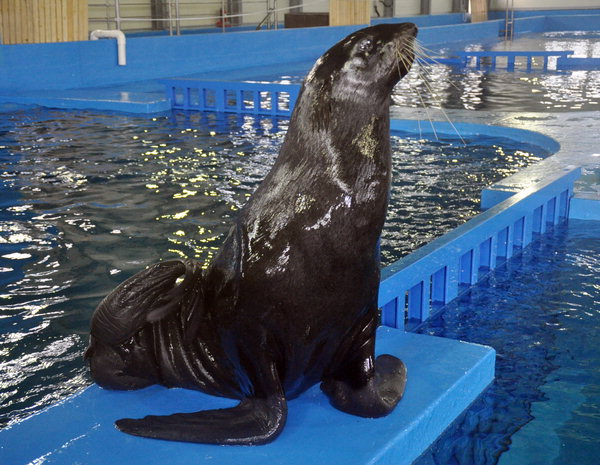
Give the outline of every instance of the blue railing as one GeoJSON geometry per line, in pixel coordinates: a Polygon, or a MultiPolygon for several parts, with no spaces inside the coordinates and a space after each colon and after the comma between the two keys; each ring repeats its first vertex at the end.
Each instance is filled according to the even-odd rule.
{"type": "Polygon", "coordinates": [[[562,57],[557,60],[557,69],[562,70],[600,70],[600,58],[595,57],[587,58],[562,57]]]}
{"type": "Polygon", "coordinates": [[[500,67],[511,71],[515,69],[517,62],[517,58],[526,58],[526,69],[530,71],[534,68],[534,60],[537,58],[541,59],[541,69],[548,70],[549,62],[549,58],[556,58],[556,69],[559,69],[559,63],[568,65],[570,59],[569,56],[573,54],[573,51],[461,51],[453,53],[454,57],[444,58],[446,57],[426,59],[427,62],[445,64],[466,67],[493,69],[500,67]]]}
{"type": "Polygon", "coordinates": [[[515,70],[516,58],[526,58],[526,70],[532,70],[535,58],[542,58],[542,69],[547,71],[550,57],[562,58],[566,58],[574,53],[573,51],[466,51],[455,53],[459,58],[463,60],[465,66],[473,66],[478,69],[484,66],[496,69],[499,64],[498,58],[502,58],[502,66],[509,70],[515,70]]]}
{"type": "Polygon", "coordinates": [[[167,95],[170,100],[174,109],[260,114],[265,115],[290,117],[300,89],[300,85],[293,85],[266,83],[236,82],[220,81],[207,81],[195,79],[168,79],[162,81],[166,86],[167,95]]]}
{"type": "Polygon", "coordinates": [[[572,195],[574,182],[581,174],[581,169],[577,167],[548,178],[532,187],[516,194],[473,218],[449,233],[433,241],[382,270],[382,276],[379,294],[379,306],[382,310],[382,324],[396,328],[414,329],[434,312],[461,294],[491,271],[527,246],[537,234],[542,234],[568,217],[569,200],[572,195]]]}

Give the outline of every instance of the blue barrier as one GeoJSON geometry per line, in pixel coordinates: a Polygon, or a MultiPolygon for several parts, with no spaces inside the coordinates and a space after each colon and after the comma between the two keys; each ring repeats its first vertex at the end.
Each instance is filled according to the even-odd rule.
{"type": "Polygon", "coordinates": [[[222,81],[206,81],[195,79],[169,79],[160,81],[166,85],[167,95],[174,109],[261,114],[275,116],[290,116],[294,106],[300,90],[300,85],[291,85],[267,83],[234,82],[222,81]]]}
{"type": "Polygon", "coordinates": [[[526,70],[531,71],[534,67],[534,60],[537,58],[542,58],[541,69],[547,72],[549,64],[549,59],[552,57],[556,58],[555,70],[593,70],[600,69],[600,58],[573,58],[574,51],[463,51],[455,52],[450,57],[424,58],[420,60],[430,64],[443,64],[453,66],[493,69],[498,67],[498,58],[506,60],[502,67],[510,71],[514,70],[516,66],[516,59],[520,57],[527,59],[526,70]]]}
{"type": "Polygon", "coordinates": [[[564,70],[596,70],[600,69],[600,58],[575,58],[571,57],[567,58],[562,58],[562,57],[557,60],[557,69],[564,70]]]}
{"type": "Polygon", "coordinates": [[[573,51],[460,51],[452,54],[456,56],[448,58],[444,57],[429,59],[425,62],[467,67],[474,67],[477,69],[485,68],[496,69],[499,65],[499,58],[507,61],[501,65],[508,70],[514,70],[516,65],[516,59],[520,57],[526,58],[526,70],[532,70],[534,66],[534,62],[535,58],[542,58],[541,68],[548,71],[549,58],[553,57],[557,57],[557,70],[559,62],[563,63],[571,61],[568,57],[574,53],[573,51]]]}
{"type": "Polygon", "coordinates": [[[577,167],[550,177],[528,189],[523,190],[479,215],[447,234],[433,241],[382,270],[382,276],[379,294],[379,306],[382,310],[382,324],[396,328],[414,329],[434,312],[461,294],[491,271],[530,244],[537,234],[545,233],[555,225],[566,220],[575,180],[581,175],[581,169],[577,167]]]}

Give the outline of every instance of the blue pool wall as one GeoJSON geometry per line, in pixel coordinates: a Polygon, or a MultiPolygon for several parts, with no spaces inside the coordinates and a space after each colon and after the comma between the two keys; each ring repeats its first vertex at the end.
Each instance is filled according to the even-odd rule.
{"type": "MultiPolygon", "coordinates": [[[[111,86],[126,83],[199,73],[226,71],[243,68],[313,60],[327,48],[361,26],[328,27],[272,30],[257,32],[242,31],[217,34],[193,34],[178,36],[131,37],[127,39],[127,66],[118,66],[116,42],[110,39],[74,42],[39,44],[0,45],[0,93],[111,86]]],[[[466,37],[472,40],[484,40],[498,37],[503,26],[501,19],[479,23],[464,23],[462,14],[395,18],[384,21],[391,22],[414,21],[420,26],[419,40],[426,46],[451,43],[466,37]]],[[[593,15],[589,11],[568,10],[573,15],[525,17],[516,21],[515,33],[543,31],[549,27],[563,29],[597,29],[600,15],[593,15]]]]}
{"type": "MultiPolygon", "coordinates": [[[[328,27],[272,30],[257,32],[237,32],[221,34],[205,34],[174,36],[136,37],[126,39],[127,66],[118,66],[116,42],[112,40],[85,41],[60,43],[4,45],[0,46],[0,91],[11,91],[20,92],[32,90],[96,87],[199,73],[233,70],[243,68],[312,60],[321,55],[324,50],[361,26],[328,27]]],[[[423,29],[419,37],[425,45],[456,40],[457,34],[462,29],[475,39],[496,36],[498,27],[496,23],[441,25],[433,17],[419,17],[418,23],[434,25],[423,29]]],[[[402,22],[408,18],[394,18],[392,22],[402,22]]]]}

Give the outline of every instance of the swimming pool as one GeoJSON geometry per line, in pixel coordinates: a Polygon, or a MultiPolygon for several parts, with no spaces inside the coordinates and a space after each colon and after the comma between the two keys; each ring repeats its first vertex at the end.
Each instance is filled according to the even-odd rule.
{"type": "MultiPolygon", "coordinates": [[[[396,86],[393,96],[394,107],[424,107],[452,109],[516,111],[535,112],[600,111],[600,70],[563,71],[535,69],[529,72],[517,61],[516,71],[508,71],[500,68],[493,71],[457,68],[440,64],[414,65],[410,73],[396,86]]],[[[571,50],[575,52],[573,56],[583,58],[600,57],[600,31],[561,31],[522,35],[509,42],[494,40],[466,41],[454,43],[450,46],[437,46],[425,52],[435,57],[451,56],[453,52],[465,50],[471,51],[486,50],[502,51],[507,50],[571,50]]],[[[276,73],[250,71],[251,80],[284,83],[300,83],[312,64],[312,62],[289,64],[276,73]]],[[[431,114],[439,118],[439,113],[431,114]]]]}
{"type": "Polygon", "coordinates": [[[420,332],[494,346],[497,352],[496,379],[492,385],[418,461],[415,465],[440,464],[596,464],[600,453],[600,421],[600,373],[597,368],[600,362],[600,222],[571,220],[567,226],[533,244],[520,256],[499,269],[465,295],[447,306],[444,312],[426,323],[420,332]]]}
{"type": "MultiPolygon", "coordinates": [[[[52,224],[52,220],[64,213],[65,209],[49,209],[48,216],[44,211],[40,216],[32,209],[21,210],[17,207],[8,213],[12,216],[18,215],[23,219],[33,215],[38,216],[42,227],[33,231],[41,236],[41,240],[31,248],[39,254],[40,260],[35,262],[37,268],[30,274],[23,276],[28,271],[24,265],[33,262],[32,257],[26,257],[30,250],[23,250],[23,240],[26,235],[16,230],[13,239],[16,243],[2,244],[13,248],[10,253],[16,255],[11,264],[17,273],[21,273],[19,279],[23,281],[23,292],[6,311],[9,316],[0,320],[1,327],[16,328],[16,332],[8,331],[6,341],[14,344],[2,349],[2,355],[14,356],[15,363],[10,360],[4,365],[7,371],[2,381],[15,379],[24,384],[26,390],[30,389],[34,397],[45,405],[65,396],[87,381],[76,368],[81,362],[80,355],[87,337],[87,331],[71,331],[73,323],[87,326],[87,316],[81,314],[91,311],[92,307],[103,294],[103,290],[91,283],[91,288],[81,286],[73,290],[82,292],[74,302],[79,306],[75,310],[68,308],[65,298],[75,294],[71,289],[76,281],[82,277],[90,283],[89,270],[84,266],[77,270],[71,275],[63,275],[65,282],[56,287],[47,280],[59,275],[57,258],[73,258],[89,264],[95,256],[107,256],[106,250],[115,246],[119,238],[123,237],[123,229],[115,228],[101,232],[114,239],[102,251],[94,250],[95,242],[86,240],[85,235],[98,231],[98,226],[84,220],[84,215],[76,216],[70,223],[65,221],[65,227],[74,238],[81,238],[83,251],[74,250],[72,241],[66,242],[64,248],[55,256],[53,251],[56,245],[65,236],[52,224]],[[43,392],[36,390],[38,386],[27,379],[28,373],[38,373],[56,389],[43,392]],[[53,375],[51,357],[45,357],[43,351],[48,346],[51,350],[47,355],[65,356],[60,367],[65,370],[58,378],[53,375]],[[11,311],[24,313],[24,328],[16,327],[10,319],[11,311]],[[27,343],[25,349],[13,342],[24,335],[29,328],[33,329],[32,340],[27,343]],[[33,297],[39,286],[50,298],[47,302],[33,297]],[[48,319],[44,322],[44,314],[48,314],[48,319]]],[[[510,440],[514,445],[509,453],[504,454],[501,458],[514,463],[523,463],[523,456],[516,455],[519,441],[517,434],[510,435],[516,427],[508,426],[497,435],[488,427],[490,423],[495,424],[498,420],[492,416],[482,417],[481,423],[471,427],[480,417],[467,414],[463,423],[469,427],[459,427],[456,435],[452,433],[435,446],[432,452],[421,459],[428,463],[451,463],[459,458],[461,463],[480,463],[485,456],[493,464],[499,453],[510,440]],[[496,448],[497,443],[483,442],[489,431],[501,444],[501,449],[496,448]],[[465,444],[466,453],[462,454],[461,444],[465,444]],[[448,455],[443,450],[451,451],[448,455]]],[[[103,273],[115,282],[122,280],[125,270],[136,271],[143,263],[142,257],[147,257],[151,262],[154,258],[148,254],[148,250],[153,250],[152,245],[135,247],[130,240],[125,249],[126,253],[125,260],[114,267],[104,266],[95,270],[103,273]]],[[[86,182],[77,176],[77,160],[70,167],[64,164],[56,166],[58,172],[44,171],[45,186],[71,185],[79,194],[86,182]]],[[[527,124],[544,126],[554,118],[545,113],[538,116],[523,114],[516,116],[510,121],[516,125],[527,124]]],[[[172,231],[179,233],[172,235],[168,245],[174,250],[184,250],[191,247],[186,237],[184,228],[178,227],[172,231]]],[[[178,222],[187,223],[191,217],[190,212],[185,213],[186,209],[179,209],[165,212],[164,222],[171,221],[173,226],[178,222]]],[[[148,154],[150,158],[168,157],[171,147],[158,145],[151,141],[144,148],[144,152],[157,152],[148,154]]],[[[248,126],[260,128],[250,130],[260,133],[264,130],[271,133],[263,143],[267,146],[271,144],[270,138],[280,130],[268,123],[264,125],[252,123],[248,126]]],[[[148,183],[151,186],[141,185],[139,190],[152,192],[164,177],[165,169],[156,169],[157,178],[148,183]]],[[[46,136],[42,130],[37,135],[41,143],[45,137],[50,144],[56,144],[59,155],[61,138],[46,136]]],[[[178,190],[171,191],[172,197],[180,193],[180,199],[193,199],[194,196],[185,191],[186,186],[178,185],[178,190]]],[[[531,417],[530,413],[534,408],[527,409],[530,403],[517,412],[518,421],[514,424],[523,426],[523,411],[527,411],[525,421],[531,417]]],[[[100,174],[97,178],[93,177],[88,185],[92,185],[105,175],[109,165],[99,163],[96,168],[100,174]]],[[[556,448],[557,440],[551,439],[542,444],[549,457],[556,448]]],[[[25,415],[29,411],[24,403],[28,400],[17,395],[17,409],[22,408],[18,415],[25,415]]],[[[492,108],[498,111],[510,110],[515,101],[507,99],[504,106],[500,104],[492,108]]],[[[117,191],[110,191],[110,195],[115,206],[122,201],[123,195],[117,191]]],[[[125,170],[119,170],[112,180],[116,181],[129,179],[125,170]]],[[[481,107],[477,113],[484,119],[489,117],[486,110],[493,107],[481,107]]],[[[533,108],[530,104],[522,106],[513,106],[512,110],[519,109],[527,112],[533,108]]],[[[581,122],[566,128],[562,125],[562,130],[572,131],[580,128],[581,122]]],[[[91,206],[98,211],[109,208],[110,203],[91,206]]],[[[141,196],[133,196],[141,205],[148,208],[141,196]]],[[[513,424],[510,416],[506,415],[500,422],[513,424]]],[[[132,229],[134,239],[145,231],[132,229]]],[[[532,429],[535,438],[539,435],[541,428],[532,429]]],[[[488,120],[498,122],[509,121],[496,117],[488,120]]],[[[181,130],[193,133],[193,129],[186,125],[181,130]]],[[[547,108],[543,111],[561,112],[565,110],[547,108]]],[[[591,429],[590,435],[592,439],[600,436],[591,429]]],[[[40,148],[32,144],[30,151],[34,152],[40,148]]],[[[204,153],[210,161],[213,157],[209,152],[204,153]]],[[[167,175],[181,174],[174,171],[167,171],[167,175]]],[[[43,170],[50,164],[39,163],[43,170]]],[[[210,137],[218,138],[220,131],[214,131],[215,135],[210,137]]],[[[132,141],[128,141],[123,147],[131,147],[132,141]]],[[[13,395],[17,391],[11,388],[8,394],[13,395]]],[[[534,378],[540,379],[544,375],[534,374],[534,378]]],[[[46,194],[49,189],[42,189],[38,192],[46,194]]],[[[157,218],[151,213],[147,213],[148,218],[157,218]]],[[[126,126],[118,128],[125,131],[130,129],[126,126]]],[[[69,155],[63,146],[63,156],[69,155]]],[[[593,240],[588,238],[596,249],[597,245],[593,240]]],[[[197,226],[193,226],[195,233],[200,231],[197,226]]],[[[551,404],[560,407],[561,401],[551,404]]],[[[104,130],[103,125],[92,125],[104,130]]],[[[209,241],[209,247],[214,246],[214,241],[209,241]]],[[[56,155],[55,159],[61,162],[61,157],[56,155]]],[[[565,108],[570,113],[576,109],[565,108]]],[[[149,140],[139,136],[142,142],[149,140]]],[[[16,142],[11,134],[11,142],[16,142]]],[[[574,115],[573,120],[581,118],[574,115]]],[[[206,196],[211,197],[209,189],[206,196]]],[[[595,451],[593,443],[590,450],[595,451]]],[[[79,201],[74,199],[73,206],[79,201]]],[[[138,165],[144,164],[138,159],[138,165]]],[[[227,215],[232,215],[227,211],[223,212],[227,215]]],[[[113,156],[114,161],[118,161],[116,156],[113,156]]],[[[582,133],[588,131],[581,128],[582,133]]],[[[117,215],[116,220],[122,220],[117,215]]],[[[586,454],[584,449],[580,454],[586,454]]],[[[566,121],[561,118],[560,123],[566,121]]],[[[31,123],[30,128],[36,125],[31,123]]],[[[1,181],[6,182],[3,176],[1,181]]],[[[539,415],[535,418],[543,418],[539,415]]]]}
{"type": "MultiPolygon", "coordinates": [[[[222,242],[237,211],[269,171],[286,129],[286,120],[178,112],[158,118],[83,111],[66,111],[35,108],[4,114],[0,128],[1,177],[13,195],[1,205],[0,239],[3,245],[12,248],[0,256],[0,326],[0,361],[2,368],[0,424],[22,417],[64,397],[90,382],[81,355],[88,341],[89,318],[97,303],[120,282],[149,264],[165,259],[188,256],[207,264],[222,242]]],[[[506,139],[465,140],[429,141],[405,134],[393,135],[394,177],[387,223],[382,238],[382,261],[386,265],[462,223],[478,212],[480,189],[549,155],[542,149],[506,139]]]]}

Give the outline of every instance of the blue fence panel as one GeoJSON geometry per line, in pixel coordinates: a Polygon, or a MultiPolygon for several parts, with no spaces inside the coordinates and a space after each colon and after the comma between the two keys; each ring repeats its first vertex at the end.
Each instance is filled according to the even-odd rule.
{"type": "Polygon", "coordinates": [[[290,116],[298,96],[300,89],[300,85],[265,83],[214,81],[209,81],[193,79],[169,79],[160,81],[166,85],[167,95],[174,109],[259,114],[273,116],[290,116]]]}
{"type": "Polygon", "coordinates": [[[569,67],[586,66],[589,68],[594,64],[591,62],[572,64],[570,56],[575,52],[571,51],[459,51],[452,53],[453,57],[445,57],[425,59],[426,62],[443,64],[481,69],[485,68],[490,69],[502,68],[512,71],[517,67],[517,58],[524,58],[526,61],[526,69],[530,70],[534,69],[535,59],[541,59],[541,63],[537,66],[544,70],[549,70],[549,58],[556,58],[556,69],[569,69],[569,67]]]}
{"type": "Polygon", "coordinates": [[[595,57],[587,58],[562,57],[557,60],[557,69],[564,70],[596,70],[600,69],[600,58],[595,57]]]}
{"type": "Polygon", "coordinates": [[[568,218],[568,201],[572,195],[574,182],[582,174],[579,167],[546,179],[532,187],[516,194],[473,218],[449,233],[435,240],[382,270],[382,277],[379,294],[379,305],[382,309],[382,325],[410,329],[417,326],[439,308],[452,300],[491,271],[527,246],[535,237],[534,233],[541,234],[568,218]]]}
{"type": "Polygon", "coordinates": [[[560,58],[565,59],[574,53],[573,51],[466,51],[464,52],[457,52],[456,55],[463,60],[463,66],[474,66],[479,69],[485,66],[494,69],[499,66],[499,58],[506,60],[506,64],[501,66],[509,70],[514,70],[516,65],[517,58],[525,58],[527,71],[533,69],[534,61],[535,58],[542,58],[542,69],[547,70],[550,57],[556,57],[558,62],[560,58]]]}

